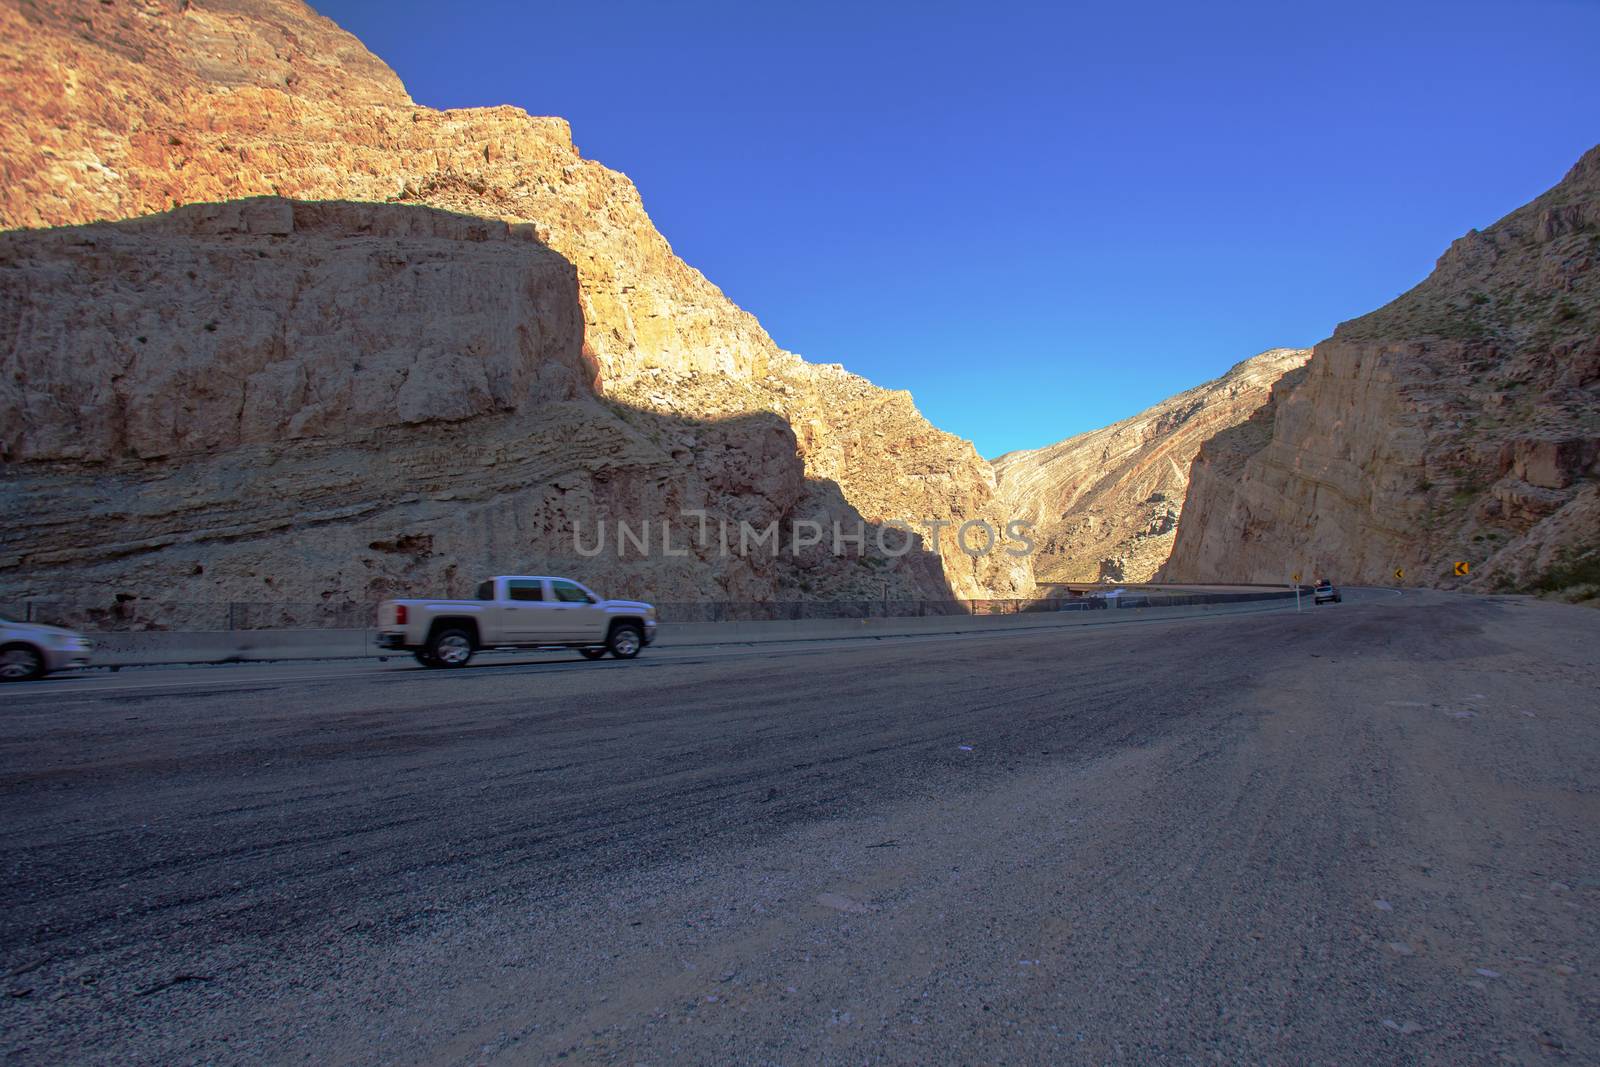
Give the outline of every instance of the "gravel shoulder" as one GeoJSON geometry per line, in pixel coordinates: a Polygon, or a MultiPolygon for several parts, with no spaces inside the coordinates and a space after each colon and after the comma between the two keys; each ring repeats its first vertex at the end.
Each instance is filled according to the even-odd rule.
{"type": "Polygon", "coordinates": [[[1308,612],[994,641],[954,640],[543,672],[537,667],[278,686],[87,694],[17,704],[0,718],[0,788],[8,815],[1,903],[8,996],[0,1000],[0,1051],[31,1062],[131,1061],[544,1062],[1522,1062],[1600,1059],[1596,854],[1600,613],[1532,601],[1415,594],[1308,612]]]}

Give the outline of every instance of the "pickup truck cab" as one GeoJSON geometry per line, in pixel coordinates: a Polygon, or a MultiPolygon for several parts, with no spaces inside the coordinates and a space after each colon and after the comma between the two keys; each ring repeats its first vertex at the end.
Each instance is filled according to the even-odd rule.
{"type": "Polygon", "coordinates": [[[425,666],[436,668],[464,667],[478,650],[574,648],[588,659],[598,659],[608,651],[619,660],[633,658],[657,636],[656,608],[643,602],[604,599],[573,579],[544,576],[497,576],[481,583],[473,600],[425,599],[399,599],[382,602],[378,614],[378,643],[382,648],[408,650],[425,666]]]}

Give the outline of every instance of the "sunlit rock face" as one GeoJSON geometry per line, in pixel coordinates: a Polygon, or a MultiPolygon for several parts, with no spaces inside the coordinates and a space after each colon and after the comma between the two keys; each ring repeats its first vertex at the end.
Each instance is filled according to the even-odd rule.
{"type": "Polygon", "coordinates": [[[993,461],[1001,495],[1011,510],[1035,522],[1034,576],[1040,582],[1148,581],[1169,556],[1180,520],[1191,465],[1203,442],[1221,430],[1240,424],[1265,402],[1271,385],[1287,372],[1305,364],[1310,349],[1272,349],[1237,364],[1223,376],[1176,395],[1128,419],[1041,449],[1009,453],[993,461]]]}
{"type": "Polygon", "coordinates": [[[668,599],[1024,596],[1034,588],[1028,559],[997,551],[974,557],[957,547],[961,522],[1005,523],[992,472],[968,442],[932,428],[905,393],[883,390],[835,365],[813,365],[777,347],[756,321],[671,251],[627,178],[579,155],[566,122],[505,107],[440,112],[413,104],[395,74],[340,28],[293,0],[85,4],[62,2],[0,6],[0,92],[10,121],[0,126],[0,245],[0,433],[8,520],[0,535],[0,598],[79,596],[85,583],[162,600],[359,600],[422,586],[460,590],[479,572],[572,569],[617,592],[668,599]],[[684,554],[575,554],[571,527],[588,521],[670,521],[703,509],[693,528],[815,521],[853,535],[859,523],[945,521],[940,554],[833,548],[727,557],[716,536],[700,536],[684,554]]]}
{"type": "Polygon", "coordinates": [[[1304,367],[1274,388],[1271,403],[1249,421],[1210,440],[1196,459],[1176,545],[1163,574],[1169,578],[1283,581],[1289,573],[1325,574],[1350,583],[1467,584],[1486,589],[1537,589],[1600,583],[1600,271],[1600,152],[1591,149],[1553,189],[1481,232],[1475,231],[1453,243],[1426,280],[1382,309],[1340,326],[1304,367]],[[1456,560],[1470,565],[1467,579],[1454,575],[1456,560]]]}

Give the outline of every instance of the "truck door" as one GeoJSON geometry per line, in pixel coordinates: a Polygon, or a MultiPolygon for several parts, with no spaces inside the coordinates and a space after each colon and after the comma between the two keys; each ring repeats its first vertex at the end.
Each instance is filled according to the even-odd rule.
{"type": "Polygon", "coordinates": [[[499,606],[502,641],[513,644],[534,644],[553,639],[552,632],[557,622],[551,609],[553,605],[545,596],[545,582],[538,578],[513,578],[506,581],[506,598],[499,606]]]}
{"type": "Polygon", "coordinates": [[[561,640],[571,641],[590,640],[598,642],[604,639],[604,612],[599,608],[596,599],[575,583],[564,579],[552,579],[550,584],[555,601],[555,612],[562,635],[561,640]]]}

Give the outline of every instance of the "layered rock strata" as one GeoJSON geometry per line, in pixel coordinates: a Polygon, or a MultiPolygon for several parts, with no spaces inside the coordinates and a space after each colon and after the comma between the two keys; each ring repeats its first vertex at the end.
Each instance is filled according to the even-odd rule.
{"type": "Polygon", "coordinates": [[[1269,406],[1243,425],[1213,437],[1196,458],[1176,544],[1162,575],[1170,579],[1282,581],[1291,573],[1325,574],[1350,583],[1465,585],[1486,589],[1553,589],[1600,584],[1600,230],[1600,147],[1587,152],[1556,187],[1491,226],[1455,241],[1426,280],[1377,312],[1341,325],[1300,371],[1276,386],[1269,406]],[[1454,573],[1459,560],[1470,568],[1465,578],[1454,573]]]}
{"type": "Polygon", "coordinates": [[[566,122],[505,107],[440,112],[413,104],[396,76],[349,35],[295,0],[146,0],[114,4],[0,4],[0,96],[13,120],[0,128],[0,266],[6,277],[0,328],[0,432],[8,519],[0,543],[0,599],[76,593],[83,579],[155,599],[363,599],[491,570],[576,568],[613,592],[673,598],[1018,596],[1033,589],[1026,559],[960,552],[954,531],[970,519],[1004,525],[991,471],[969,444],[928,425],[905,393],[882,390],[834,365],[812,365],[777,347],[753,319],[671,251],[627,178],[579,155],[566,122]],[[946,522],[941,555],[868,551],[725,560],[718,551],[577,566],[565,522],[670,520],[697,510],[726,519],[823,523],[946,522]]]}
{"type": "Polygon", "coordinates": [[[1008,453],[993,461],[1001,495],[1013,513],[1034,522],[1034,576],[1041,582],[1149,581],[1170,553],[1179,524],[1191,465],[1202,444],[1210,437],[1245,420],[1266,401],[1269,389],[1282,375],[1305,364],[1310,349],[1272,349],[1236,364],[1224,375],[1168,399],[1132,417],[1041,449],[1008,453]]]}

